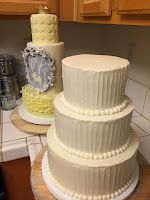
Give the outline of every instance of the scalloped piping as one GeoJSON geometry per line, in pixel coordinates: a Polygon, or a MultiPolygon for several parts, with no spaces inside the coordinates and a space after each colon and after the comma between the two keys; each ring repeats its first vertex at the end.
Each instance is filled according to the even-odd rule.
{"type": "Polygon", "coordinates": [[[112,115],[122,111],[122,110],[126,108],[129,102],[128,98],[127,100],[126,98],[121,105],[111,108],[102,110],[97,110],[99,109],[93,110],[87,110],[74,106],[73,106],[68,102],[66,100],[64,96],[64,93],[62,96],[62,101],[64,105],[72,111],[75,112],[79,114],[91,116],[97,116],[112,115]]]}
{"type": "Polygon", "coordinates": [[[124,145],[121,147],[115,150],[110,151],[110,152],[98,154],[89,153],[80,151],[67,146],[63,144],[57,136],[55,130],[54,132],[54,137],[58,145],[61,146],[62,149],[67,152],[77,156],[80,157],[88,159],[95,159],[93,160],[102,159],[109,158],[117,155],[123,152],[127,149],[129,145],[131,140],[131,136],[128,137],[124,145]]]}
{"type": "Polygon", "coordinates": [[[133,175],[130,179],[125,185],[118,190],[110,194],[100,195],[97,196],[85,195],[73,192],[70,191],[66,189],[62,186],[58,182],[53,176],[48,166],[48,162],[47,165],[47,170],[51,180],[57,188],[63,192],[64,193],[71,197],[75,200],[109,200],[113,199],[118,196],[120,195],[127,190],[132,183],[133,181],[133,175]]]}

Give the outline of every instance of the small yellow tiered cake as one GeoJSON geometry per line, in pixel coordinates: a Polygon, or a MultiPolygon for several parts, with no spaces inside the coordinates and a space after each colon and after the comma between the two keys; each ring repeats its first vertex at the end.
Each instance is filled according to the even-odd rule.
{"type": "Polygon", "coordinates": [[[33,14],[30,19],[31,23],[32,38],[32,42],[29,42],[23,53],[23,56],[26,68],[26,75],[29,84],[26,85],[22,88],[23,104],[24,109],[31,115],[34,115],[34,117],[48,118],[53,116],[53,109],[54,111],[53,101],[55,97],[58,92],[62,91],[62,70],[61,61],[63,57],[64,49],[64,42],[58,42],[58,23],[57,16],[52,14],[45,14],[33,14]]]}

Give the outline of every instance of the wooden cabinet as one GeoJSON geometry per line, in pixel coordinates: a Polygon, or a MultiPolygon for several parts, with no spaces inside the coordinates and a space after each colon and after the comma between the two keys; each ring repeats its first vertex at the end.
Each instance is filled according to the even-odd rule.
{"type": "Polygon", "coordinates": [[[3,15],[12,15],[9,17],[13,18],[13,15],[24,15],[22,18],[27,15],[29,15],[33,13],[37,13],[37,9],[39,5],[47,6],[50,10],[50,12],[58,15],[60,21],[74,21],[88,23],[116,24],[140,25],[150,26],[150,0],[0,0],[0,12],[1,18],[8,18],[3,15]]]}
{"type": "Polygon", "coordinates": [[[0,14],[4,14],[9,15],[9,14],[14,15],[27,15],[32,13],[36,13],[39,5],[47,6],[50,10],[51,13],[53,13],[57,14],[58,8],[58,0],[0,0],[0,14]]]}
{"type": "Polygon", "coordinates": [[[118,13],[121,14],[150,14],[150,0],[140,0],[142,1],[138,0],[118,0],[118,13]]]}
{"type": "Polygon", "coordinates": [[[112,0],[80,0],[80,14],[83,16],[110,16],[111,14],[112,4],[112,0]]]}
{"type": "Polygon", "coordinates": [[[77,21],[77,0],[59,0],[59,17],[60,21],[77,21]]]}
{"type": "Polygon", "coordinates": [[[150,26],[150,0],[76,0],[81,3],[80,4],[78,11],[78,22],[91,23],[112,24],[120,24],[135,25],[139,25],[150,26]]]}

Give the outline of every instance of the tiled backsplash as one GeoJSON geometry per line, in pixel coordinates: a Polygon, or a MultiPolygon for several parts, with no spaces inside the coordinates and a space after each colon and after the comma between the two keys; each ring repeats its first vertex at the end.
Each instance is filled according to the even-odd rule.
{"type": "Polygon", "coordinates": [[[1,136],[1,140],[0,145],[1,145],[0,149],[1,153],[0,154],[0,162],[4,162],[13,160],[28,156],[30,157],[31,165],[32,165],[35,158],[42,148],[43,147],[46,145],[46,135],[43,135],[31,134],[23,132],[15,127],[11,121],[10,120],[10,116],[12,111],[2,111],[2,121],[0,121],[0,124],[2,128],[1,136]]]}
{"type": "Polygon", "coordinates": [[[131,126],[135,131],[138,135],[140,139],[140,151],[145,157],[150,164],[150,88],[146,87],[143,85],[133,80],[129,79],[128,82],[126,90],[126,95],[130,97],[133,102],[135,109],[135,111],[132,120],[131,126]]]}

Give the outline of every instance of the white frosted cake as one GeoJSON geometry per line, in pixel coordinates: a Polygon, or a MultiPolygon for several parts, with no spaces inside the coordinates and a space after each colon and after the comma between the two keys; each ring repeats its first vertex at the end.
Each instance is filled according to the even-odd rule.
{"type": "Polygon", "coordinates": [[[63,57],[64,49],[64,42],[59,42],[58,37],[58,23],[57,16],[50,14],[32,14],[30,20],[31,20],[32,42],[29,42],[23,53],[24,60],[26,67],[27,78],[29,84],[25,85],[22,89],[23,105],[25,109],[28,114],[36,119],[36,117],[43,118],[48,118],[53,116],[54,107],[53,102],[55,97],[58,92],[62,91],[62,68],[61,61],[63,57]]]}
{"type": "Polygon", "coordinates": [[[118,197],[128,189],[132,183],[134,173],[136,166],[136,154],[139,144],[137,136],[130,128],[131,117],[133,110],[133,105],[129,98],[125,96],[125,89],[127,78],[127,74],[129,63],[127,60],[117,57],[101,55],[90,55],[86,54],[67,57],[62,60],[63,73],[63,81],[64,91],[57,95],[54,101],[55,113],[55,120],[56,124],[50,127],[47,138],[48,144],[47,156],[48,170],[47,175],[56,188],[64,194],[68,195],[67,199],[90,200],[103,200],[114,199],[118,197]]]}

